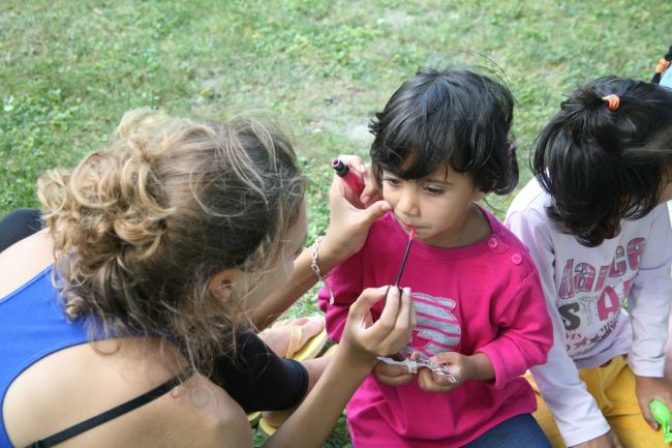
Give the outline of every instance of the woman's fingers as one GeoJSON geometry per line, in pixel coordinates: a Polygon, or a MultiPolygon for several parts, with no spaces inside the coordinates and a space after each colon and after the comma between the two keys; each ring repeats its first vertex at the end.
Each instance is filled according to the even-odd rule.
{"type": "Polygon", "coordinates": [[[352,170],[354,170],[361,175],[367,174],[367,168],[361,157],[354,155],[339,155],[338,158],[340,160],[345,164],[352,170]]]}
{"type": "MultiPolygon", "coordinates": [[[[364,183],[364,189],[358,199],[366,208],[378,200],[382,199],[379,189],[371,172],[371,164],[365,164],[359,156],[353,155],[339,155],[338,158],[360,175],[364,183]]],[[[356,204],[358,203],[350,201],[351,203],[356,204]]]]}
{"type": "Polygon", "coordinates": [[[379,218],[387,212],[391,210],[391,205],[387,202],[381,200],[369,206],[364,210],[362,210],[362,214],[363,218],[362,223],[365,225],[367,229],[373,224],[373,222],[379,218]]]}
{"type": "Polygon", "coordinates": [[[376,325],[385,329],[388,333],[393,330],[401,307],[403,294],[399,288],[390,285],[386,289],[384,308],[376,325]]]}
{"type": "Polygon", "coordinates": [[[401,293],[396,287],[380,287],[382,288],[368,289],[364,290],[360,296],[349,309],[348,323],[352,322],[353,336],[364,350],[376,355],[387,355],[398,352],[408,343],[413,329],[414,311],[410,298],[410,290],[406,289],[401,293]],[[387,292],[387,297],[385,306],[379,319],[373,325],[367,326],[366,318],[371,307],[386,296],[387,292]]]}
{"type": "Polygon", "coordinates": [[[409,334],[415,327],[417,323],[417,317],[414,306],[414,302],[412,301],[410,288],[404,288],[404,292],[400,299],[401,301],[397,321],[401,327],[399,328],[403,331],[409,331],[409,334]]]}
{"type": "Polygon", "coordinates": [[[388,385],[395,386],[405,385],[413,379],[414,375],[404,366],[389,365],[382,363],[378,363],[374,370],[376,377],[382,382],[388,385]]]}
{"type": "Polygon", "coordinates": [[[366,326],[362,325],[365,321],[368,314],[372,306],[384,298],[386,293],[387,287],[381,287],[377,288],[368,288],[363,291],[355,302],[350,307],[348,315],[348,321],[358,322],[360,328],[366,328],[366,326]]]}
{"type": "Polygon", "coordinates": [[[378,321],[374,325],[379,325],[388,336],[386,341],[387,345],[385,349],[388,354],[398,352],[406,346],[410,339],[411,333],[415,326],[415,312],[410,295],[410,288],[405,288],[400,291],[396,286],[390,286],[388,292],[385,306],[378,321]]]}
{"type": "Polygon", "coordinates": [[[383,198],[377,184],[368,170],[367,173],[363,176],[364,184],[364,189],[361,194],[360,197],[361,202],[366,206],[368,206],[372,203],[383,198]]]}
{"type": "Polygon", "coordinates": [[[340,209],[346,208],[357,209],[363,209],[364,205],[357,194],[351,190],[345,182],[339,176],[334,176],[329,192],[330,198],[330,202],[340,209]]]}

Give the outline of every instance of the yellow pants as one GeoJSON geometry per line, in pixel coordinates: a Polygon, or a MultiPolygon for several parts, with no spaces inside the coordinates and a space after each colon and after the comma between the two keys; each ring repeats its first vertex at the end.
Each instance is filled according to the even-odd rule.
{"type": "MultiPolygon", "coordinates": [[[[598,406],[625,448],[645,448],[666,447],[661,430],[653,431],[641,414],[635,391],[635,377],[625,360],[625,356],[618,356],[607,364],[596,368],[584,369],[579,369],[579,375],[596,401],[598,406]]],[[[551,442],[553,448],[566,448],[551,412],[542,398],[531,374],[527,372],[526,377],[536,394],[538,408],[534,416],[551,442]]]]}

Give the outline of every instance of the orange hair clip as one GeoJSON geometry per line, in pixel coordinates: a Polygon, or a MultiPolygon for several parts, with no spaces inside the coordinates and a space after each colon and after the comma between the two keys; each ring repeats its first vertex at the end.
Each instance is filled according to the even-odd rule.
{"type": "Polygon", "coordinates": [[[661,73],[665,71],[670,65],[670,61],[667,60],[663,58],[661,58],[656,66],[655,71],[655,73],[661,73]]]}
{"type": "Polygon", "coordinates": [[[617,110],[620,104],[620,97],[614,94],[610,94],[601,98],[607,103],[607,105],[608,109],[613,112],[617,110]]]}

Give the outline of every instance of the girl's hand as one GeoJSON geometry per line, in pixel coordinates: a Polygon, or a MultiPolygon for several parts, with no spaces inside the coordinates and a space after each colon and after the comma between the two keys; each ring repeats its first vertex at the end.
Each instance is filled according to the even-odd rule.
{"type": "Polygon", "coordinates": [[[584,442],[574,446],[573,448],[623,448],[623,446],[614,432],[610,430],[609,432],[601,436],[586,442],[584,442]]]}
{"type": "Polygon", "coordinates": [[[642,414],[651,427],[656,431],[659,426],[653,417],[649,408],[649,403],[655,399],[661,400],[668,408],[672,410],[672,385],[664,378],[658,378],[635,376],[636,380],[636,392],[642,414]]]}
{"type": "Polygon", "coordinates": [[[410,297],[410,289],[404,288],[400,295],[398,288],[389,288],[385,305],[380,317],[374,324],[371,319],[370,309],[373,305],[384,298],[389,287],[385,287],[365,289],[360,296],[350,307],[339,349],[348,353],[348,357],[355,362],[367,363],[372,367],[376,364],[376,356],[387,356],[400,351],[410,340],[412,332],[416,324],[416,316],[414,307],[410,297]]]}
{"type": "Polygon", "coordinates": [[[418,380],[420,388],[429,392],[446,392],[458,387],[464,382],[474,377],[474,372],[475,367],[469,357],[455,352],[448,352],[439,354],[429,359],[435,364],[441,365],[453,375],[457,382],[451,382],[449,377],[425,368],[421,369],[418,376],[418,380]]]}
{"type": "Polygon", "coordinates": [[[413,380],[416,374],[412,372],[405,366],[394,365],[390,365],[380,362],[374,367],[374,372],[378,380],[383,383],[392,386],[399,386],[407,384],[413,380]]]}

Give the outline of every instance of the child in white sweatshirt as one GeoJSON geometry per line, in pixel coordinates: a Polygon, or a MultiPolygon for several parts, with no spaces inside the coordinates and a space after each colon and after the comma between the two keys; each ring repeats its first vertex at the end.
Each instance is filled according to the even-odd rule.
{"type": "Polygon", "coordinates": [[[516,236],[526,244],[538,268],[554,327],[554,345],[545,364],[531,369],[533,386],[537,392],[539,409],[535,415],[555,447],[662,447],[663,439],[648,409],[650,400],[661,399],[672,409],[672,385],[662,378],[664,365],[663,349],[667,336],[667,323],[672,293],[670,270],[672,259],[672,232],[665,202],[672,199],[672,91],[650,83],[614,78],[603,78],[573,92],[536,141],[533,168],[535,177],[516,197],[507,214],[506,223],[516,236]]]}

